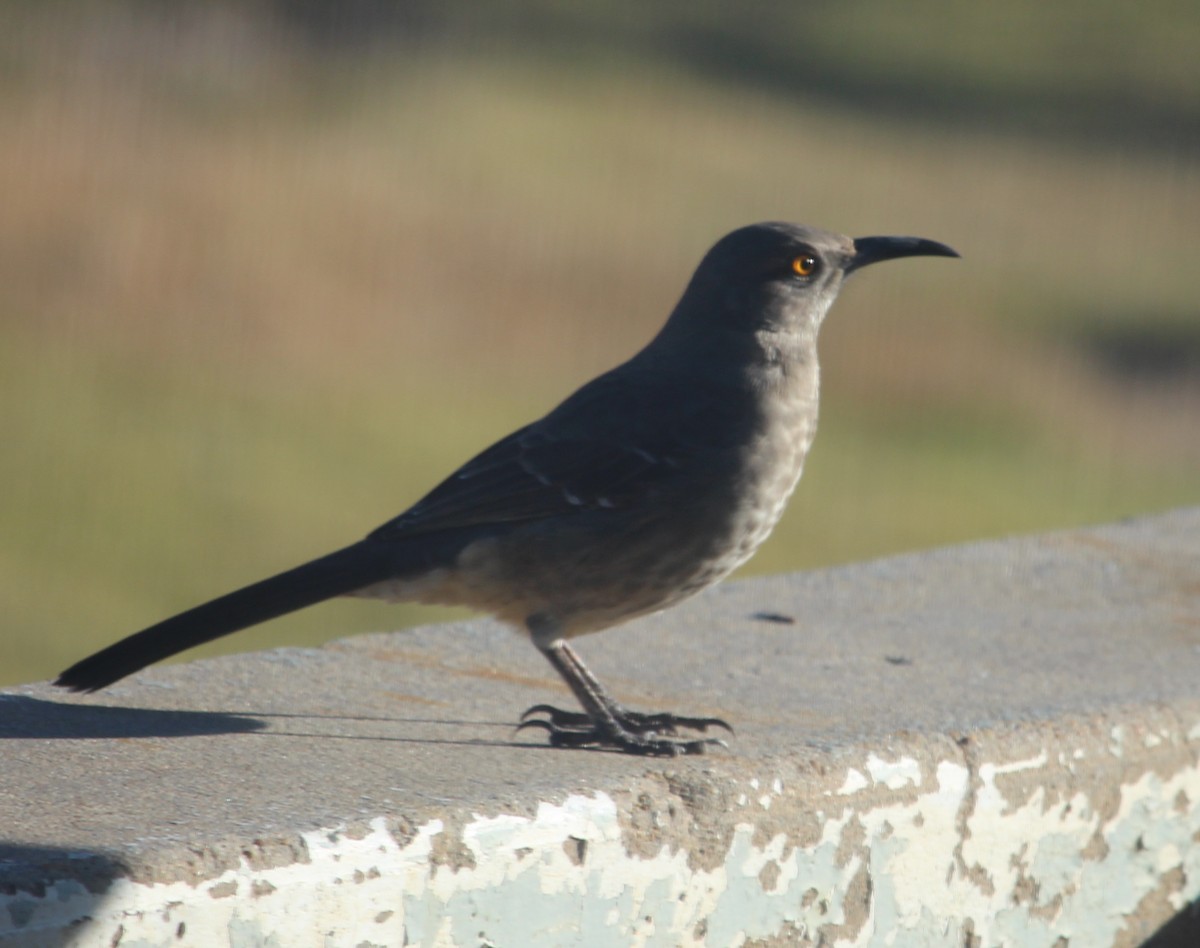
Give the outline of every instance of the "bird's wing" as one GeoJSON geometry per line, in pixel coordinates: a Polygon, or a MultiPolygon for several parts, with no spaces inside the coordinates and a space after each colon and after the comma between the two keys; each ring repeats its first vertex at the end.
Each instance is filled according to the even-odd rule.
{"type": "Polygon", "coordinates": [[[511,434],[473,458],[403,514],[373,531],[371,538],[396,537],[464,527],[494,525],[608,509],[619,510],[648,500],[680,466],[680,455],[691,447],[674,435],[693,425],[647,425],[628,420],[662,416],[649,411],[652,392],[607,383],[603,377],[580,391],[545,418],[511,434]]]}

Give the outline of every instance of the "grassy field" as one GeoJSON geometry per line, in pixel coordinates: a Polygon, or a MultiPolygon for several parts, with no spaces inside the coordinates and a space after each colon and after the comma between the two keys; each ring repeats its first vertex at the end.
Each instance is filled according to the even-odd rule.
{"type": "MultiPolygon", "coordinates": [[[[176,29],[129,14],[75,28],[5,10],[0,22],[0,240],[0,617],[0,683],[48,677],[74,658],[168,613],[352,539],[401,510],[458,462],[642,345],[664,318],[699,256],[725,230],[757,219],[789,218],[853,233],[914,233],[952,243],[965,258],[881,268],[848,289],[823,332],[823,429],[788,517],[748,572],[815,567],[936,544],[1072,525],[1200,502],[1200,281],[1193,260],[1200,238],[1200,169],[1194,149],[1015,130],[842,102],[739,81],[642,52],[565,67],[554,55],[519,55],[501,44],[405,47],[395,56],[331,57],[229,12],[176,29]]],[[[212,651],[295,644],[440,617],[436,610],[337,602],[207,649],[212,651]]],[[[1149,65],[1131,93],[1173,88],[1178,67],[1149,65]]]]}

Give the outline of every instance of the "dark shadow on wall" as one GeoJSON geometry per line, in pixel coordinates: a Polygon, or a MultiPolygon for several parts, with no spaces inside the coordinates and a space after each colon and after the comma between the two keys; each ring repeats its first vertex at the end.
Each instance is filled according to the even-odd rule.
{"type": "Polygon", "coordinates": [[[264,729],[266,723],[249,717],[218,712],[164,710],[49,701],[25,695],[0,695],[0,740],[99,739],[200,736],[254,732],[264,729]]]}
{"type": "Polygon", "coordinates": [[[127,866],[117,858],[102,854],[0,841],[0,944],[25,948],[50,948],[85,935],[86,928],[99,913],[113,881],[127,874],[127,866]]]}
{"type": "Polygon", "coordinates": [[[1141,948],[1195,948],[1200,945],[1200,900],[1191,903],[1173,917],[1142,943],[1141,948]]]}

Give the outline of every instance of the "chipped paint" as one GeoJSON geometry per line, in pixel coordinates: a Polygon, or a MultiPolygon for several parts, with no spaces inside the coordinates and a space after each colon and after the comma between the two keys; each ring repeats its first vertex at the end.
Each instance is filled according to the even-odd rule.
{"type": "Polygon", "coordinates": [[[738,946],[750,941],[861,946],[908,944],[1053,946],[1060,937],[1081,944],[1111,944],[1145,905],[1178,911],[1200,894],[1200,858],[1192,839],[1200,830],[1200,767],[1182,732],[1155,730],[1161,741],[1115,739],[1112,730],[1086,729],[1090,746],[1037,746],[1037,732],[986,736],[962,746],[942,739],[885,756],[870,751],[813,783],[812,771],[781,768],[785,776],[721,777],[718,768],[646,777],[636,789],[583,795],[540,804],[532,815],[455,813],[396,833],[396,823],[380,817],[367,825],[302,834],[295,850],[307,859],[283,865],[250,861],[200,881],[142,884],[118,878],[101,897],[66,879],[40,892],[19,892],[0,899],[0,934],[65,931],[64,945],[261,945],[562,946],[738,946]],[[716,840],[722,848],[701,860],[695,850],[716,840]],[[646,822],[631,820],[639,805],[646,822]]]}
{"type": "Polygon", "coordinates": [[[838,795],[851,795],[866,787],[870,786],[870,782],[862,772],[852,767],[847,769],[847,774],[845,780],[839,789],[835,791],[838,795]]]}
{"type": "Polygon", "coordinates": [[[910,785],[918,787],[921,785],[921,775],[919,763],[912,757],[902,756],[896,761],[888,761],[871,752],[867,760],[867,770],[875,784],[882,784],[892,790],[898,790],[910,785]]]}

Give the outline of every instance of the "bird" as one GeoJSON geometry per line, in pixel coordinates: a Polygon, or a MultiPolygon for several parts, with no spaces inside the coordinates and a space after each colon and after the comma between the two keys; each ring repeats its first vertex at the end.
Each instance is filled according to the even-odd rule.
{"type": "Polygon", "coordinates": [[[511,433],[469,460],[405,511],[348,546],[170,617],[83,659],[61,673],[54,684],[78,692],[93,692],[178,652],[336,596],[469,606],[524,631],[573,693],[582,712],[537,704],[521,715],[519,727],[544,729],[552,746],[663,756],[701,753],[724,742],[709,729],[733,730],[723,719],[631,711],[615,700],[583,663],[570,640],[673,606],[719,581],[748,560],[780,520],[816,434],[819,390],[817,332],[848,276],[873,263],[914,256],[959,257],[950,246],[925,238],[888,236],[850,237],[783,221],[742,226],[721,238],[706,252],[660,331],[630,359],[585,384],[543,417],[511,433]]]}

